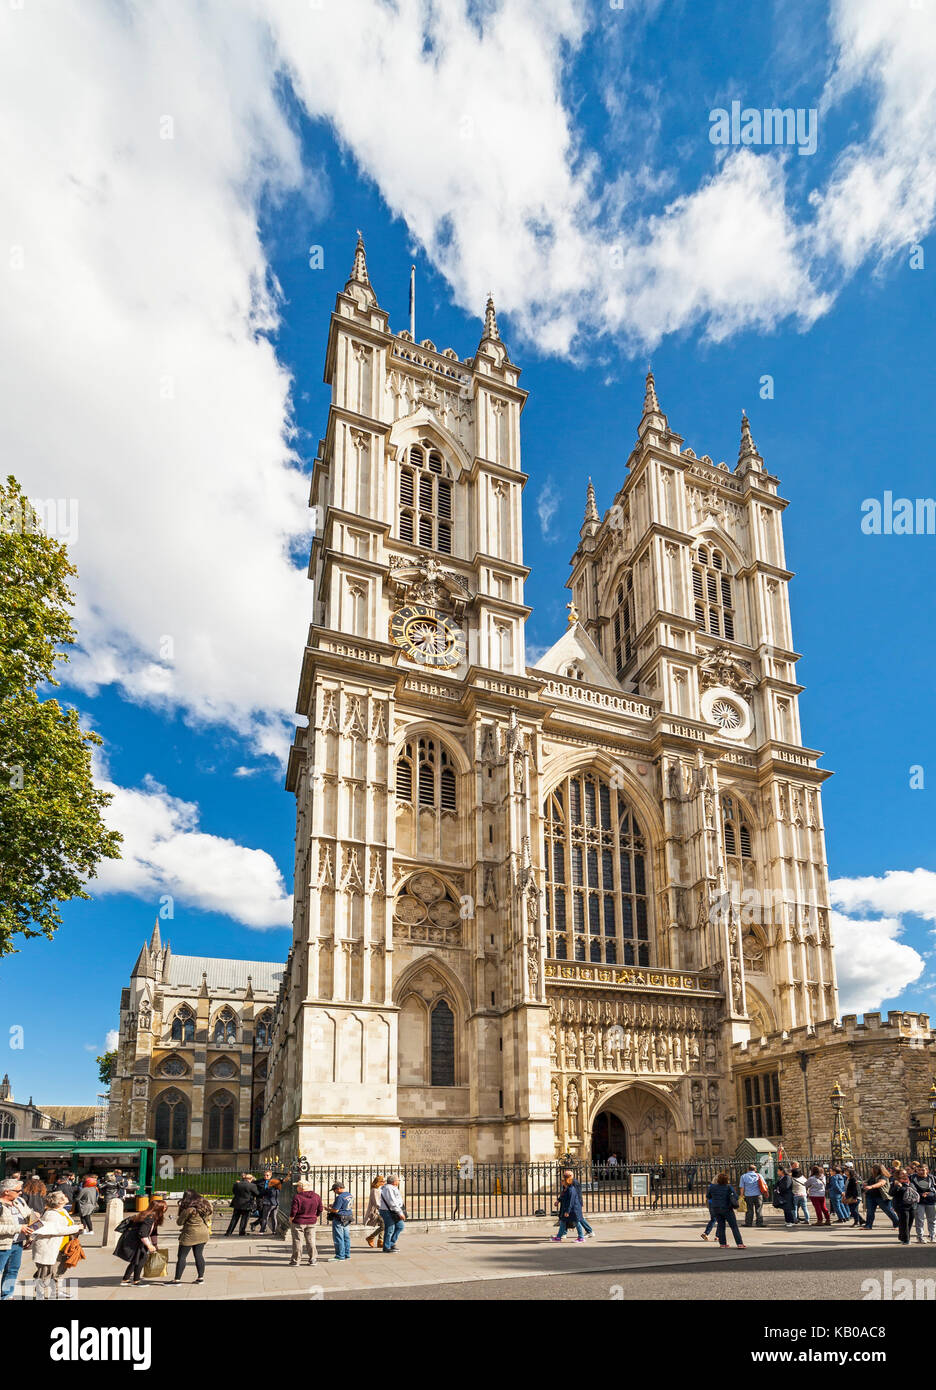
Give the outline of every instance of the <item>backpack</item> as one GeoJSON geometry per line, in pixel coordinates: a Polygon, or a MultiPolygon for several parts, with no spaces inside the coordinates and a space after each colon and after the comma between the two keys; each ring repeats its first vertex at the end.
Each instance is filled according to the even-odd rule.
{"type": "Polygon", "coordinates": [[[897,1196],[898,1204],[905,1208],[912,1208],[919,1202],[920,1194],[912,1182],[900,1185],[900,1190],[897,1196]]]}

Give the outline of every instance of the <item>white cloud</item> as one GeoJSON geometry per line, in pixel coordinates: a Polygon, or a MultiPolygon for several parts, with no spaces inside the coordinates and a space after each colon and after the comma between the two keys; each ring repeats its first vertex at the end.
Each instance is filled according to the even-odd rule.
{"type": "Polygon", "coordinates": [[[536,503],[536,509],[542,535],[545,540],[553,540],[555,536],[551,529],[553,520],[559,506],[560,497],[555,488],[551,478],[547,478],[539,492],[536,503]]]}
{"type": "Polygon", "coordinates": [[[119,1042],[119,1030],[115,1029],[107,1030],[104,1052],[116,1050],[119,1042]]]}
{"type": "Polygon", "coordinates": [[[174,797],[149,777],[139,789],[122,788],[99,776],[99,785],[114,797],[105,814],[108,824],[124,835],[121,861],[102,860],[98,875],[89,886],[92,894],[128,893],[155,903],[164,894],[171,895],[176,905],[221,913],[251,928],[285,927],[291,923],[292,900],[278,866],[266,851],[247,848],[231,840],[199,830],[199,808],[194,804],[174,797]]]}
{"type": "Polygon", "coordinates": [[[864,912],[882,912],[896,915],[911,914],[936,922],[936,872],[919,867],[911,871],[889,869],[881,876],[870,876],[855,878],[837,878],[831,882],[832,901],[847,913],[864,912]]]}
{"type": "Polygon", "coordinates": [[[897,939],[904,927],[898,918],[885,918],[858,920],[833,911],[830,918],[839,991],[840,1014],[859,1013],[879,1009],[885,1000],[894,1001],[906,987],[918,979],[925,969],[925,962],[917,951],[897,939]]]}
{"type": "Polygon", "coordinates": [[[0,282],[0,338],[4,367],[0,438],[5,456],[31,495],[78,498],[79,635],[86,654],[72,663],[70,680],[88,692],[113,681],[132,699],[227,723],[250,736],[257,750],[282,757],[312,586],[288,557],[289,546],[308,531],[307,483],[295,465],[288,436],[291,382],[264,333],[276,326],[279,305],[256,228],[260,191],[297,188],[304,178],[296,141],[273,96],[275,67],[266,30],[250,9],[208,0],[197,6],[30,5],[0,9],[0,76],[7,115],[0,128],[0,217],[6,242],[21,249],[22,269],[4,267],[0,282]]]}

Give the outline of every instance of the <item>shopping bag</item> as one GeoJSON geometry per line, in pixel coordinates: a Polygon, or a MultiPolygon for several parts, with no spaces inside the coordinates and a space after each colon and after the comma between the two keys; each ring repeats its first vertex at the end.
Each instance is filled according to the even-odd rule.
{"type": "Polygon", "coordinates": [[[148,1253],[143,1270],[143,1278],[161,1278],[166,1275],[168,1264],[168,1253],[163,1250],[157,1249],[148,1253]]]}

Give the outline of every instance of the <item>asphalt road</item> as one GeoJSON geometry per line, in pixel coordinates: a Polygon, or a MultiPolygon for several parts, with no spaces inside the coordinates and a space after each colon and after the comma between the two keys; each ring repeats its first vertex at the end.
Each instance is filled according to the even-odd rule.
{"type": "MultiPolygon", "coordinates": [[[[435,1284],[327,1294],[326,1301],[574,1301],[791,1300],[843,1302],[858,1301],[872,1304],[861,1284],[874,1278],[886,1294],[889,1273],[892,1292],[898,1279],[931,1281],[929,1288],[921,1284],[920,1291],[931,1300],[936,1298],[936,1245],[901,1247],[894,1241],[875,1238],[866,1245],[854,1243],[843,1249],[820,1251],[804,1245],[792,1253],[762,1254],[726,1251],[715,1268],[709,1262],[682,1268],[679,1263],[647,1269],[561,1274],[503,1279],[484,1279],[455,1284],[435,1284]]],[[[814,1238],[805,1232],[791,1238],[814,1238]]]]}

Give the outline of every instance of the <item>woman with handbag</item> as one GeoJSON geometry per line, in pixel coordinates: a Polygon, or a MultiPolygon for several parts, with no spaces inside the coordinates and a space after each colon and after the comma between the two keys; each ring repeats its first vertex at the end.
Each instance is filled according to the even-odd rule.
{"type": "Polygon", "coordinates": [[[380,1213],[379,1200],[380,1191],[385,1181],[383,1174],[377,1174],[371,1184],[369,1199],[364,1218],[364,1226],[375,1228],[372,1234],[366,1238],[367,1245],[371,1248],[383,1249],[383,1221],[380,1213]]]}
{"type": "Polygon", "coordinates": [[[177,1224],[181,1227],[177,1259],[173,1283],[182,1284],[182,1274],[191,1250],[196,1268],[196,1284],[204,1282],[205,1270],[204,1249],[211,1236],[212,1205],[203,1195],[193,1190],[186,1190],[180,1201],[177,1216],[177,1224]]]}
{"type": "Polygon", "coordinates": [[[127,1262],[127,1268],[121,1285],[141,1286],[143,1273],[149,1254],[157,1254],[158,1246],[157,1232],[165,1217],[167,1206],[164,1200],[154,1200],[148,1209],[132,1214],[119,1224],[120,1238],[114,1252],[118,1258],[127,1262]]]}
{"type": "Polygon", "coordinates": [[[31,1248],[36,1264],[35,1273],[37,1299],[59,1298],[59,1282],[65,1272],[74,1266],[64,1264],[68,1247],[83,1229],[82,1223],[67,1213],[68,1198],[64,1192],[54,1192],[47,1198],[46,1209],[39,1224],[32,1228],[34,1238],[31,1248]]]}
{"type": "Polygon", "coordinates": [[[735,1213],[739,1203],[738,1197],[730,1182],[727,1172],[722,1171],[716,1177],[715,1181],[708,1187],[706,1196],[710,1206],[710,1212],[716,1219],[716,1234],[720,1248],[727,1249],[726,1226],[731,1229],[737,1247],[741,1249],[746,1248],[742,1240],[735,1213]]]}

